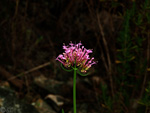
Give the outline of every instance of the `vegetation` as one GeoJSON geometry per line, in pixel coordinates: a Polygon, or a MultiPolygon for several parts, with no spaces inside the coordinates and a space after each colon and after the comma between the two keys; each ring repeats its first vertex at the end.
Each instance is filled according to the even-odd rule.
{"type": "Polygon", "coordinates": [[[98,63],[99,64],[93,66],[93,68],[89,70],[90,74],[84,78],[79,76],[79,81],[77,81],[77,109],[83,109],[81,104],[85,104],[89,113],[148,113],[150,109],[150,61],[150,32],[149,28],[150,24],[150,1],[146,0],[142,1],[138,0],[132,0],[124,1],[114,0],[110,1],[104,0],[59,0],[2,0],[0,5],[1,9],[0,16],[0,64],[0,86],[4,86],[6,82],[11,85],[9,87],[17,92],[18,98],[26,100],[30,103],[37,101],[40,98],[44,99],[46,95],[51,93],[60,95],[65,98],[69,99],[63,106],[59,106],[59,110],[54,109],[60,113],[63,107],[65,113],[71,112],[71,106],[68,105],[72,103],[72,89],[62,88],[55,89],[63,92],[59,93],[53,93],[56,91],[51,91],[47,92],[40,89],[37,92],[37,86],[34,84],[35,78],[42,75],[49,80],[53,79],[63,83],[70,81],[72,73],[65,73],[61,68],[56,60],[55,60],[59,53],[63,53],[62,44],[71,42],[76,43],[81,41],[87,49],[93,48],[93,55],[98,63]]]}

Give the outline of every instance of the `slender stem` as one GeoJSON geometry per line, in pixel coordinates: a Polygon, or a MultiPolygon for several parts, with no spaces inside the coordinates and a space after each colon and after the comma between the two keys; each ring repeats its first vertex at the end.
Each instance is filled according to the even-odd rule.
{"type": "Polygon", "coordinates": [[[73,109],[74,113],[76,113],[76,73],[77,69],[75,64],[74,70],[74,74],[73,83],[73,109]]]}

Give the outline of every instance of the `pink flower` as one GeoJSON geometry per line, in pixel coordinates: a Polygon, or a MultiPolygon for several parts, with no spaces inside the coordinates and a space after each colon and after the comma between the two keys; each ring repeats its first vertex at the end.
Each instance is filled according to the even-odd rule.
{"type": "Polygon", "coordinates": [[[85,46],[79,47],[83,44],[81,42],[77,44],[73,44],[71,41],[68,46],[64,46],[66,45],[64,43],[63,48],[65,51],[64,53],[59,55],[56,59],[57,60],[63,64],[66,68],[69,67],[73,67],[74,65],[78,66],[81,70],[81,72],[86,72],[92,65],[98,63],[92,60],[94,60],[94,57],[90,58],[89,56],[89,52],[90,53],[94,52],[90,49],[87,49],[83,47],[85,46]]]}

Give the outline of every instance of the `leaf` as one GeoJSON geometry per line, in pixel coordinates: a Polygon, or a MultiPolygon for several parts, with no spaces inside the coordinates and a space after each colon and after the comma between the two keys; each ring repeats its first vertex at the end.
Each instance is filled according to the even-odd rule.
{"type": "Polygon", "coordinates": [[[82,76],[86,76],[90,74],[89,73],[83,74],[78,70],[77,69],[78,74],[82,76]]]}
{"type": "Polygon", "coordinates": [[[70,72],[74,70],[72,69],[69,70],[64,67],[62,63],[61,64],[62,69],[68,72],[70,72]]]}
{"type": "Polygon", "coordinates": [[[62,113],[64,113],[64,110],[62,108],[62,113]]]}

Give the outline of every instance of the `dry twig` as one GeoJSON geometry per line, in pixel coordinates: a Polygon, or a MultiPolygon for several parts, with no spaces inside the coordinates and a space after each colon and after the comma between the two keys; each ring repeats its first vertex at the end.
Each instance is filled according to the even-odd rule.
{"type": "MultiPolygon", "coordinates": [[[[112,72],[112,67],[110,57],[109,51],[106,39],[104,33],[102,25],[100,21],[100,17],[99,16],[97,12],[97,17],[99,29],[102,36],[102,38],[106,52],[108,64],[107,66],[106,61],[105,59],[105,65],[110,81],[111,87],[112,96],[114,97],[114,92],[113,85],[112,72]]],[[[103,61],[105,58],[103,56],[103,61]]]]}
{"type": "Polygon", "coordinates": [[[24,75],[28,74],[34,71],[38,70],[51,64],[51,62],[46,62],[48,63],[45,63],[36,67],[33,68],[27,71],[23,72],[22,73],[17,75],[14,77],[9,78],[9,80],[11,80],[21,76],[24,75]]]}

